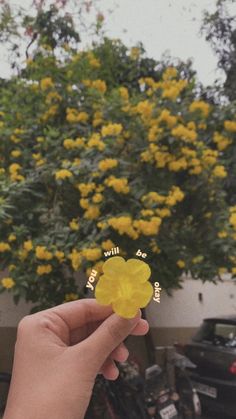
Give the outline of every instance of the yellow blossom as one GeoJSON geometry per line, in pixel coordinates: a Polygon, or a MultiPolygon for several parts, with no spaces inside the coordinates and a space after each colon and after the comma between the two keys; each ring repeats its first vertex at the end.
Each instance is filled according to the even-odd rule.
{"type": "Polygon", "coordinates": [[[33,249],[33,245],[32,240],[27,240],[29,241],[25,241],[23,244],[23,248],[28,251],[32,250],[33,249]]]}
{"type": "Polygon", "coordinates": [[[113,159],[107,158],[108,159],[101,160],[98,164],[98,168],[103,171],[106,171],[115,167],[119,164],[118,163],[117,159],[113,159]]]}
{"type": "Polygon", "coordinates": [[[35,253],[36,253],[36,257],[39,259],[44,260],[51,260],[53,257],[52,253],[46,250],[46,246],[36,246],[35,253]]]}
{"type": "Polygon", "coordinates": [[[8,243],[0,242],[0,253],[3,252],[10,250],[8,251],[12,250],[11,249],[10,245],[8,243]]]}
{"type": "Polygon", "coordinates": [[[40,86],[42,90],[46,90],[52,87],[54,87],[54,83],[51,77],[48,77],[41,79],[40,84],[40,86]]]}
{"type": "Polygon", "coordinates": [[[94,205],[91,205],[85,212],[84,214],[84,218],[94,220],[92,219],[96,219],[98,218],[100,214],[100,210],[98,206],[94,205]]]}
{"type": "Polygon", "coordinates": [[[87,197],[91,191],[92,192],[96,187],[96,184],[93,182],[89,182],[91,183],[78,183],[76,186],[77,188],[80,192],[82,197],[87,197]]]}
{"type": "Polygon", "coordinates": [[[108,240],[104,241],[101,243],[102,249],[106,251],[106,250],[110,250],[110,249],[115,247],[115,245],[109,238],[108,240]]]}
{"type": "Polygon", "coordinates": [[[52,267],[49,263],[48,265],[41,265],[37,267],[37,273],[38,275],[42,275],[50,273],[52,271],[52,267]]]}
{"type": "Polygon", "coordinates": [[[219,233],[217,234],[219,238],[224,238],[228,236],[228,233],[225,231],[219,231],[221,232],[217,232],[219,233]]]}
{"type": "Polygon", "coordinates": [[[79,269],[79,268],[81,264],[82,259],[81,257],[81,253],[79,252],[74,248],[73,248],[72,252],[68,255],[68,259],[72,260],[71,261],[72,266],[75,272],[76,271],[79,269]]]}
{"type": "Polygon", "coordinates": [[[83,249],[82,252],[83,257],[88,260],[91,261],[95,261],[101,258],[102,254],[101,248],[86,248],[88,249],[83,249]]]}
{"type": "Polygon", "coordinates": [[[184,125],[180,124],[177,127],[173,128],[171,132],[173,136],[181,139],[185,141],[187,141],[194,142],[197,138],[197,134],[195,130],[191,130],[185,127],[184,125]]]}
{"type": "Polygon", "coordinates": [[[2,278],[1,281],[3,287],[7,289],[10,289],[15,285],[15,281],[10,277],[4,277],[6,278],[2,278]]]}
{"type": "Polygon", "coordinates": [[[179,268],[184,268],[185,266],[185,262],[183,260],[179,260],[175,263],[177,264],[179,268]]]}
{"type": "Polygon", "coordinates": [[[134,317],[140,307],[145,307],[149,302],[153,293],[153,287],[148,280],[151,274],[151,271],[147,263],[137,259],[130,259],[126,262],[121,256],[116,256],[108,259],[103,265],[103,275],[101,275],[95,289],[95,296],[99,304],[106,305],[111,305],[114,312],[123,317],[128,318],[134,317]]]}
{"type": "Polygon", "coordinates": [[[128,185],[128,180],[125,178],[117,178],[113,176],[108,177],[110,178],[105,179],[104,184],[114,189],[114,191],[118,193],[122,193],[126,194],[130,191],[130,187],[128,185]]]}
{"type": "Polygon", "coordinates": [[[105,145],[103,141],[101,139],[100,135],[98,133],[94,133],[90,138],[87,144],[89,148],[98,148],[99,151],[103,151],[105,147],[105,145]]]}
{"type": "Polygon", "coordinates": [[[21,156],[22,152],[19,150],[14,150],[10,153],[12,157],[16,157],[16,158],[20,156],[21,156]]]}
{"type": "Polygon", "coordinates": [[[115,231],[116,229],[120,235],[126,234],[130,237],[134,239],[138,238],[138,234],[137,233],[134,229],[132,224],[132,220],[130,216],[122,216],[118,217],[111,217],[108,221],[108,225],[112,227],[115,231]]]}
{"type": "Polygon", "coordinates": [[[221,275],[228,272],[227,268],[223,267],[221,267],[218,269],[218,273],[221,275]]]}
{"type": "Polygon", "coordinates": [[[64,169],[57,171],[55,174],[55,178],[58,179],[62,179],[71,178],[69,177],[73,176],[72,172],[70,172],[70,171],[66,169],[64,169]]]}
{"type": "Polygon", "coordinates": [[[55,257],[61,262],[65,260],[65,255],[63,251],[59,251],[57,250],[54,254],[55,257]]]}
{"type": "Polygon", "coordinates": [[[11,242],[16,240],[16,235],[14,234],[10,234],[8,237],[8,241],[11,242]]]}
{"type": "Polygon", "coordinates": [[[71,229],[72,230],[76,231],[79,230],[79,226],[78,222],[76,218],[74,218],[70,221],[69,225],[71,229]]]}
{"type": "Polygon", "coordinates": [[[92,197],[92,201],[95,203],[100,203],[103,199],[103,195],[101,193],[97,193],[92,197]]]}
{"type": "Polygon", "coordinates": [[[102,137],[111,136],[116,136],[120,134],[122,132],[123,128],[121,124],[115,124],[117,123],[112,124],[112,123],[106,126],[102,127],[101,133],[102,135],[102,137]]]}
{"type": "Polygon", "coordinates": [[[227,176],[227,173],[224,166],[220,165],[219,165],[215,166],[215,167],[212,173],[213,176],[223,178],[227,176]]]}
{"type": "Polygon", "coordinates": [[[227,120],[225,121],[224,122],[224,126],[225,130],[229,131],[230,132],[236,132],[236,121],[233,121],[227,120]]]}
{"type": "Polygon", "coordinates": [[[154,235],[158,234],[160,226],[162,222],[162,219],[159,217],[152,217],[149,221],[140,219],[133,222],[133,225],[138,231],[140,233],[147,236],[154,235]]]}
{"type": "Polygon", "coordinates": [[[190,113],[191,112],[200,111],[202,114],[202,116],[207,117],[209,114],[210,109],[210,105],[207,103],[203,101],[199,100],[200,101],[196,101],[192,102],[189,108],[190,113]]]}

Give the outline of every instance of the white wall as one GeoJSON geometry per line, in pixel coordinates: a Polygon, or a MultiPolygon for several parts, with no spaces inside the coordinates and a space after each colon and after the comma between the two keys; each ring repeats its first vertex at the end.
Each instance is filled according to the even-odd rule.
{"type": "MultiPolygon", "coordinates": [[[[165,292],[161,291],[161,295],[160,304],[152,301],[147,308],[147,312],[149,323],[151,327],[198,327],[203,317],[227,314],[236,314],[236,283],[232,280],[226,280],[216,285],[209,283],[203,284],[200,280],[186,279],[184,283],[184,288],[173,292],[173,297],[169,297],[165,292]],[[198,295],[201,292],[203,296],[203,301],[199,303],[198,295]]],[[[12,299],[11,293],[0,294],[0,327],[15,327],[21,318],[28,314],[32,305],[21,302],[16,306],[12,299]]]]}
{"type": "Polygon", "coordinates": [[[236,281],[228,279],[215,285],[208,282],[203,284],[201,280],[186,279],[184,283],[183,289],[174,291],[173,293],[173,297],[169,297],[165,292],[161,291],[160,305],[152,300],[147,309],[149,321],[151,327],[198,327],[203,318],[218,315],[236,314],[236,281]],[[198,298],[198,293],[202,293],[203,299],[201,303],[198,298]]]}

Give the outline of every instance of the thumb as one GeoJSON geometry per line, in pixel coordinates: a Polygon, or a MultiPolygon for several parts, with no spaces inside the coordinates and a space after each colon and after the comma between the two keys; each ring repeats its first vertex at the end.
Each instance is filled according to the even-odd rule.
{"type": "Polygon", "coordinates": [[[130,319],[126,319],[121,317],[114,313],[109,316],[86,340],[86,345],[90,354],[94,356],[93,360],[96,360],[96,367],[99,369],[112,352],[131,332],[135,328],[141,317],[141,312],[139,309],[137,314],[134,318],[130,319]]]}

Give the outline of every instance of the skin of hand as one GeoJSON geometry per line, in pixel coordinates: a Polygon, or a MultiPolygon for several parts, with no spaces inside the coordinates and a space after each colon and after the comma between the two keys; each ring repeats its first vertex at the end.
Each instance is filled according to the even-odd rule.
{"type": "Polygon", "coordinates": [[[128,357],[129,353],[123,341],[129,335],[144,335],[148,332],[149,326],[146,320],[142,319],[140,309],[134,319],[125,319],[112,312],[111,306],[100,306],[95,299],[84,299],[62,304],[52,308],[33,314],[24,317],[18,325],[14,356],[13,371],[4,419],[80,419],[84,418],[92,393],[92,391],[97,374],[102,374],[106,379],[114,380],[118,377],[119,372],[114,361],[124,362],[128,357]]]}

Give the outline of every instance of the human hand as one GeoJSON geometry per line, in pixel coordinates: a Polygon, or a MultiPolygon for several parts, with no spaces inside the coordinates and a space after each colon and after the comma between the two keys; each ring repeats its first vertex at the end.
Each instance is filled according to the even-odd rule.
{"type": "Polygon", "coordinates": [[[128,335],[145,335],[149,328],[148,321],[141,319],[140,309],[135,319],[125,319],[112,312],[111,306],[100,306],[95,299],[84,299],[77,301],[69,302],[25,317],[21,320],[18,326],[14,357],[13,372],[4,419],[83,419],[91,397],[96,375],[101,372],[108,379],[113,380],[117,378],[119,373],[114,361],[124,362],[128,357],[129,353],[123,342],[128,335]]]}

